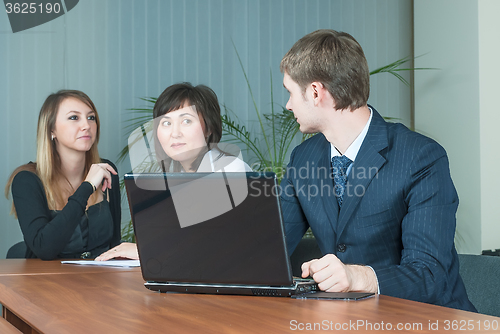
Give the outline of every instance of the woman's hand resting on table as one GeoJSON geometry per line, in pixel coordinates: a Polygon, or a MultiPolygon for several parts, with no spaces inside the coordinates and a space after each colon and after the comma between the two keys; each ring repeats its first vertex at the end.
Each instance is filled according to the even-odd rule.
{"type": "Polygon", "coordinates": [[[124,242],[117,246],[103,253],[94,259],[97,261],[104,261],[109,260],[113,258],[118,258],[135,259],[133,260],[139,259],[137,247],[135,243],[124,242]]]}

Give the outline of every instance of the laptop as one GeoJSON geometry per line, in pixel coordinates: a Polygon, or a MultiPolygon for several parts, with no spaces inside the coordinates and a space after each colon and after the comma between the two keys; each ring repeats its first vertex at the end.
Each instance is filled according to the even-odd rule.
{"type": "Polygon", "coordinates": [[[266,172],[222,173],[182,173],[126,174],[124,178],[145,286],[153,291],[168,292],[280,296],[292,296],[317,291],[319,287],[311,280],[294,280],[287,250],[276,177],[274,173],[266,172]]]}

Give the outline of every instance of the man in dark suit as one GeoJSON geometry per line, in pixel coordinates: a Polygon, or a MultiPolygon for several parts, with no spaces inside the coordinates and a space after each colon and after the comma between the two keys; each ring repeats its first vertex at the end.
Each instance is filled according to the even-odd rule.
{"type": "Polygon", "coordinates": [[[467,296],[463,283],[459,275],[459,265],[454,243],[458,197],[450,176],[448,159],[445,150],[433,140],[411,131],[401,124],[387,123],[373,107],[367,105],[369,93],[369,70],[362,48],[350,34],[329,30],[319,30],[301,38],[283,58],[280,68],[284,75],[283,84],[291,95],[286,107],[293,112],[303,133],[319,133],[294,149],[281,187],[281,200],[289,253],[293,252],[306,230],[310,226],[324,257],[302,264],[303,277],[311,276],[323,291],[367,291],[466,310],[475,311],[467,296]]]}

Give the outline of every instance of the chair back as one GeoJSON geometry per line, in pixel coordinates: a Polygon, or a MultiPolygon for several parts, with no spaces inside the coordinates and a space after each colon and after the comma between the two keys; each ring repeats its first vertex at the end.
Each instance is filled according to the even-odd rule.
{"type": "Polygon", "coordinates": [[[476,255],[459,254],[460,274],[464,283],[469,299],[476,308],[479,313],[500,317],[500,257],[496,256],[476,255]]]}
{"type": "Polygon", "coordinates": [[[9,248],[9,249],[6,256],[7,259],[24,258],[26,258],[27,246],[25,242],[26,241],[20,241],[9,248]]]}

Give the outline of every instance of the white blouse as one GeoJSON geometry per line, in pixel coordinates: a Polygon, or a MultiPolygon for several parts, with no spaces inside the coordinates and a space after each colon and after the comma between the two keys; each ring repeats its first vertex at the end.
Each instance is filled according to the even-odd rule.
{"type": "Polygon", "coordinates": [[[244,162],[241,158],[241,152],[238,157],[224,154],[216,148],[214,148],[205,154],[196,172],[251,172],[252,170],[248,164],[244,162]]]}

